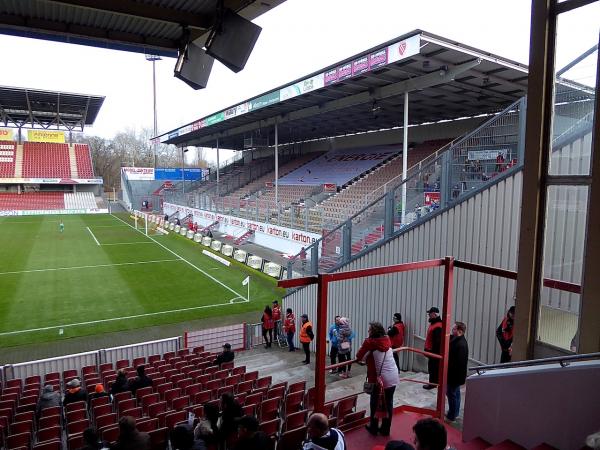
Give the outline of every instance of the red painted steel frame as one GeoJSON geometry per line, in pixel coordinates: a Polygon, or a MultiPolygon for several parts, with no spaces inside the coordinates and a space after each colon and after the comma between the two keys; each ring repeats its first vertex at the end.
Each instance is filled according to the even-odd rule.
{"type": "MultiPolygon", "coordinates": [[[[436,411],[403,405],[405,410],[422,412],[443,419],[445,407],[445,397],[447,381],[448,359],[452,312],[453,280],[455,267],[510,279],[516,280],[517,276],[516,272],[468,262],[456,260],[452,257],[447,257],[443,259],[437,259],[343,272],[332,273],[293,279],[280,280],[277,286],[286,288],[299,287],[317,284],[317,314],[315,380],[315,411],[323,411],[326,390],[325,377],[327,369],[343,365],[344,363],[327,366],[323,357],[326,353],[327,317],[328,301],[328,284],[332,282],[352,279],[438,267],[444,267],[444,280],[442,314],[442,331],[441,354],[432,356],[440,360],[439,382],[437,393],[436,411]]],[[[576,293],[581,293],[581,287],[575,284],[551,279],[544,279],[542,284],[546,287],[576,293]]],[[[408,349],[425,354],[417,349],[408,349]]],[[[355,360],[345,363],[349,364],[355,360]]]]}

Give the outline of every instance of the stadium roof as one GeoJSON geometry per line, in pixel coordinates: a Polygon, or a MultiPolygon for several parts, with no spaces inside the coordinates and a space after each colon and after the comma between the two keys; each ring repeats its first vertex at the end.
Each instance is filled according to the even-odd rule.
{"type": "Polygon", "coordinates": [[[47,91],[23,88],[0,86],[0,122],[5,126],[71,130],[79,128],[82,132],[85,126],[93,124],[106,97],[81,94],[47,91]]]}
{"type": "MultiPolygon", "coordinates": [[[[192,41],[204,35],[215,21],[218,0],[0,0],[0,33],[12,35],[152,54],[176,57],[186,30],[188,30],[192,41]]],[[[255,18],[284,2],[286,0],[224,0],[224,5],[250,20],[255,18]]]]}
{"type": "Polygon", "coordinates": [[[244,139],[254,138],[246,141],[246,147],[252,147],[255,142],[274,142],[273,124],[278,123],[279,142],[283,143],[392,128],[403,125],[404,92],[409,91],[409,124],[419,124],[499,112],[526,94],[528,73],[527,66],[420,30],[415,30],[290,83],[159,136],[160,142],[179,145],[214,146],[218,137],[220,148],[244,149],[244,139]]]}

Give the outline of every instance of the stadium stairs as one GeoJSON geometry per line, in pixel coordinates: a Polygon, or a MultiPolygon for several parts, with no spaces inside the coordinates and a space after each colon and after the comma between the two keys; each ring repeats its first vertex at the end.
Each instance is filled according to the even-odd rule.
{"type": "Polygon", "coordinates": [[[248,241],[254,234],[254,230],[249,230],[234,240],[234,244],[236,245],[240,245],[248,241]]]}

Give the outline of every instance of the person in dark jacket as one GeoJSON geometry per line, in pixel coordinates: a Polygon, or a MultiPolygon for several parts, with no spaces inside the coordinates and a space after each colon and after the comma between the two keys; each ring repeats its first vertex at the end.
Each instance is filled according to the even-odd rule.
{"type": "Polygon", "coordinates": [[[217,357],[212,364],[220,366],[222,363],[229,362],[233,361],[235,356],[233,351],[231,349],[231,344],[227,343],[223,345],[223,352],[217,356],[217,357]]]}
{"type": "Polygon", "coordinates": [[[129,390],[131,390],[132,394],[135,396],[137,390],[141,388],[146,387],[152,386],[152,379],[148,377],[145,373],[145,365],[141,365],[136,368],[138,376],[130,382],[129,386],[129,390]]]}
{"type": "Polygon", "coordinates": [[[106,447],[106,444],[100,440],[94,428],[86,428],[83,433],[83,440],[84,446],[78,450],[100,450],[106,447]]]}
{"type": "MultiPolygon", "coordinates": [[[[405,332],[405,326],[403,322],[401,313],[395,313],[393,317],[394,324],[388,328],[388,335],[391,341],[392,345],[392,349],[400,348],[404,346],[405,332]]],[[[397,367],[400,371],[399,352],[394,352],[393,357],[397,367]]]]}
{"type": "Polygon", "coordinates": [[[115,381],[112,385],[110,390],[110,394],[114,396],[116,394],[122,392],[128,391],[128,383],[126,375],[124,371],[120,370],[117,373],[117,377],[115,381]]]}
{"type": "Polygon", "coordinates": [[[43,393],[39,399],[37,405],[36,413],[38,418],[40,417],[42,410],[46,408],[60,406],[61,404],[61,400],[59,392],[55,392],[52,385],[45,385],[44,388],[43,393]]]}
{"type": "Polygon", "coordinates": [[[67,387],[63,401],[63,407],[70,403],[81,401],[87,401],[87,392],[81,388],[80,380],[76,378],[67,383],[66,387],[67,387]]]}
{"type": "Polygon", "coordinates": [[[105,391],[104,386],[100,383],[99,383],[95,385],[94,392],[90,394],[89,395],[88,397],[90,405],[89,404],[91,410],[91,401],[96,398],[105,397],[111,395],[105,391]]]}
{"type": "Polygon", "coordinates": [[[234,399],[234,396],[228,392],[221,395],[221,422],[219,430],[222,442],[226,442],[228,447],[236,440],[237,424],[236,420],[243,416],[242,408],[238,401],[234,399]]]}
{"type": "Polygon", "coordinates": [[[177,425],[169,434],[170,442],[172,450],[206,450],[206,446],[203,440],[199,439],[194,439],[194,433],[190,426],[186,423],[177,425]]]}
{"type": "Polygon", "coordinates": [[[266,305],[264,309],[263,314],[261,318],[262,326],[262,335],[265,342],[265,348],[270,348],[272,345],[273,337],[273,333],[274,323],[272,310],[270,306],[266,305]]]}
{"type": "Polygon", "coordinates": [[[259,430],[259,421],[253,416],[246,415],[237,420],[238,430],[238,440],[236,444],[233,448],[235,450],[262,450],[272,448],[271,442],[266,434],[259,430]]]}
{"type": "Polygon", "coordinates": [[[503,363],[510,362],[512,353],[513,330],[515,313],[515,306],[511,306],[506,315],[499,326],[496,331],[496,335],[501,347],[501,358],[500,362],[503,363]]]}
{"type": "Polygon", "coordinates": [[[346,450],[347,448],[344,434],[336,428],[330,428],[328,418],[323,414],[319,413],[315,413],[310,416],[307,425],[307,431],[308,439],[303,446],[303,450],[346,450]]]}
{"type": "Polygon", "coordinates": [[[413,426],[414,440],[416,450],[445,450],[447,447],[447,431],[443,424],[439,420],[431,418],[424,418],[426,419],[421,419],[413,426]]]}
{"type": "Polygon", "coordinates": [[[466,325],[461,322],[456,322],[452,329],[452,335],[449,346],[449,353],[447,379],[447,394],[449,408],[446,417],[449,421],[455,421],[459,414],[461,398],[460,391],[460,386],[465,384],[467,374],[468,356],[468,344],[465,337],[466,329],[466,325]]]}
{"type": "Polygon", "coordinates": [[[134,418],[130,416],[124,416],[119,419],[119,427],[120,433],[116,443],[111,446],[111,450],[150,450],[151,446],[151,440],[149,434],[145,432],[140,432],[136,427],[134,418]]]}
{"type": "MultiPolygon", "coordinates": [[[[429,326],[427,332],[424,349],[425,351],[439,355],[441,352],[442,324],[442,320],[439,315],[439,309],[436,307],[431,307],[427,312],[429,319],[429,326]]],[[[423,385],[423,388],[429,390],[435,388],[439,381],[439,369],[440,359],[428,358],[428,362],[429,384],[423,385]]]]}

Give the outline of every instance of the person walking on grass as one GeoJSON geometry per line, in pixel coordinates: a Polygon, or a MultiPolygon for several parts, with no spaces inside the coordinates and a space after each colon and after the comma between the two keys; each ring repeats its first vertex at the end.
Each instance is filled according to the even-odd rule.
{"type": "Polygon", "coordinates": [[[273,330],[274,326],[273,315],[271,308],[267,305],[264,310],[261,318],[262,326],[262,332],[263,338],[265,342],[265,348],[269,348],[272,346],[273,336],[273,330]]]}
{"type": "Polygon", "coordinates": [[[62,234],[64,231],[64,224],[62,220],[60,220],[59,225],[59,232],[62,234]]]}

